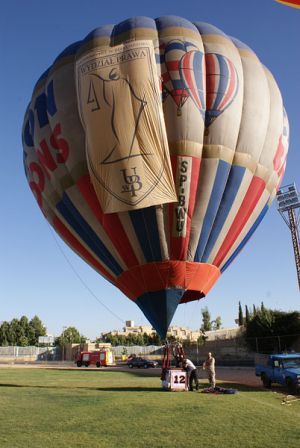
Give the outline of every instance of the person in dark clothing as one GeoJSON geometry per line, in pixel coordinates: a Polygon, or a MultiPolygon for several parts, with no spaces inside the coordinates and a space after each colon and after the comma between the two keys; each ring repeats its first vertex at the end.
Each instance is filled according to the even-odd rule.
{"type": "Polygon", "coordinates": [[[183,363],[183,368],[187,371],[188,375],[189,391],[193,391],[193,383],[195,383],[195,387],[197,391],[199,388],[198,378],[197,369],[195,365],[188,359],[186,359],[183,363]]]}

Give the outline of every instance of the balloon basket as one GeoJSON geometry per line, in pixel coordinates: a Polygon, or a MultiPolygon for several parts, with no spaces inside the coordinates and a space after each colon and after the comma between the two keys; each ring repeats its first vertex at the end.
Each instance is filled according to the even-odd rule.
{"type": "Polygon", "coordinates": [[[188,377],[187,372],[182,369],[178,369],[174,369],[166,370],[163,377],[162,382],[162,388],[165,390],[175,392],[184,392],[188,391],[188,377]]]}

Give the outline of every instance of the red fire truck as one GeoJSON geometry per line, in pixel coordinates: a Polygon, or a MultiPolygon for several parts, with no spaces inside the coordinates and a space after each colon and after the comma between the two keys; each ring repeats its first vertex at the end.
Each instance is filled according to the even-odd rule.
{"type": "Polygon", "coordinates": [[[78,354],[75,360],[77,367],[79,367],[83,366],[87,367],[92,364],[96,365],[98,368],[102,366],[106,367],[109,366],[114,365],[114,361],[113,354],[111,351],[106,349],[107,350],[91,351],[83,351],[78,354]]]}

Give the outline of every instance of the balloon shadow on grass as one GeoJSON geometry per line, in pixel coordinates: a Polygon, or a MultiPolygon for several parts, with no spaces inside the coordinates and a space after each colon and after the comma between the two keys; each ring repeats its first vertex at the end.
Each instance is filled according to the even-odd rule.
{"type": "Polygon", "coordinates": [[[64,390],[69,390],[73,389],[84,390],[105,391],[118,392],[161,392],[162,388],[158,387],[136,386],[125,386],[127,387],[122,386],[118,387],[118,386],[114,387],[110,386],[106,387],[100,387],[78,386],[55,386],[47,385],[49,386],[43,385],[17,384],[11,383],[0,383],[0,387],[7,388],[26,388],[41,389],[64,390]]]}

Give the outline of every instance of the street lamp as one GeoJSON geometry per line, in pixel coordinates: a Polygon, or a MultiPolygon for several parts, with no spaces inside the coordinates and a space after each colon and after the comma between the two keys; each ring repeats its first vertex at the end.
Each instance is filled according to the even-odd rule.
{"type": "Polygon", "coordinates": [[[295,183],[286,186],[279,189],[276,196],[278,205],[278,210],[291,232],[293,246],[296,266],[298,280],[299,290],[300,288],[300,260],[299,237],[298,229],[299,225],[300,198],[295,183]]]}
{"type": "Polygon", "coordinates": [[[62,339],[62,361],[64,361],[65,353],[64,347],[65,343],[65,331],[67,328],[67,326],[63,326],[62,339]]]}

